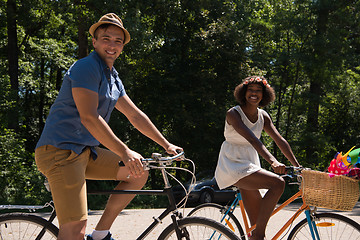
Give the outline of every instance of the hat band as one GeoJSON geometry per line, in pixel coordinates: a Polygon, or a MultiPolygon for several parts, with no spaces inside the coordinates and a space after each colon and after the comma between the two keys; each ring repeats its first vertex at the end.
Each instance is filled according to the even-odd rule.
{"type": "Polygon", "coordinates": [[[107,22],[111,24],[112,23],[121,27],[122,28],[123,28],[122,24],[116,21],[110,20],[112,19],[106,19],[108,20],[102,22],[106,23],[107,22]]]}

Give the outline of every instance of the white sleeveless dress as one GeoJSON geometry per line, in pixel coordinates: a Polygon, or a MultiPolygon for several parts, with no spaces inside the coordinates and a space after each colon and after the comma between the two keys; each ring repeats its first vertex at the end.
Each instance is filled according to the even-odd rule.
{"type": "MultiPolygon", "coordinates": [[[[225,140],[221,147],[215,172],[215,177],[220,190],[235,184],[239,180],[261,169],[260,161],[258,153],[252,145],[230,125],[225,120],[225,128],[224,132],[225,140]]],[[[244,124],[254,133],[257,138],[260,138],[264,125],[264,119],[263,115],[268,113],[262,109],[258,109],[258,120],[253,124],[245,115],[240,106],[235,106],[234,109],[238,111],[244,124]]]]}

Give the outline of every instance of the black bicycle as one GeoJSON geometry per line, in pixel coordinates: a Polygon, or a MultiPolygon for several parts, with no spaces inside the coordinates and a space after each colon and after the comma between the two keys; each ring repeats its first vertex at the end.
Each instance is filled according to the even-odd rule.
{"type": "MultiPolygon", "coordinates": [[[[165,170],[170,169],[177,169],[186,171],[192,173],[193,181],[195,178],[194,173],[187,169],[174,167],[172,165],[173,161],[181,159],[193,162],[185,158],[183,152],[174,156],[168,157],[164,157],[160,154],[154,153],[151,158],[143,159],[145,170],[158,169],[161,171],[165,185],[163,190],[99,190],[88,192],[88,194],[130,194],[153,195],[166,195],[169,201],[169,205],[160,216],[154,219],[154,220],[137,239],[144,239],[166,216],[170,215],[172,220],[171,224],[163,230],[158,239],[184,239],[188,240],[221,239],[229,239],[234,240],[239,239],[234,233],[223,225],[213,220],[202,217],[183,217],[179,209],[184,206],[186,201],[180,201],[181,205],[180,208],[176,203],[168,176],[177,179],[165,170]]],[[[0,209],[11,209],[15,208],[28,209],[32,211],[49,206],[53,208],[49,219],[45,219],[32,213],[8,213],[0,215],[0,240],[18,239],[35,240],[41,240],[56,239],[58,234],[58,228],[52,223],[56,216],[52,201],[42,206],[15,206],[1,205],[0,209]]],[[[186,197],[189,195],[187,191],[186,197]]]]}

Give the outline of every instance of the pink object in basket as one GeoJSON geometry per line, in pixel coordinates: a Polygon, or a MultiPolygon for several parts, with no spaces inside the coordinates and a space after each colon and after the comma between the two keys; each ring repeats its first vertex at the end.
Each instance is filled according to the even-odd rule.
{"type": "Polygon", "coordinates": [[[346,176],[356,179],[360,179],[360,168],[352,168],[346,175],[346,176]]]}
{"type": "Polygon", "coordinates": [[[350,169],[343,163],[342,159],[342,155],[341,153],[337,153],[334,158],[331,162],[329,167],[328,168],[329,176],[332,177],[336,175],[344,175],[349,173],[350,169]]]}

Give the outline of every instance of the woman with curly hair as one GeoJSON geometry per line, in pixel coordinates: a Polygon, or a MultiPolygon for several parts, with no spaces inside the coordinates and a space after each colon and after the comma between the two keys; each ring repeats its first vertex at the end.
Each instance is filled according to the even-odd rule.
{"type": "Polygon", "coordinates": [[[285,173],[285,165],[281,163],[274,157],[260,140],[261,134],[263,130],[272,138],[285,156],[294,166],[300,166],[294,155],[289,144],[280,134],[275,127],[268,113],[260,108],[266,106],[275,100],[275,94],[273,89],[265,78],[260,76],[251,76],[244,79],[242,83],[236,86],[234,93],[235,98],[239,104],[229,109],[226,114],[225,128],[224,132],[225,140],[222,144],[215,173],[215,177],[220,188],[222,189],[234,185],[240,190],[243,199],[244,205],[252,225],[256,223],[256,228],[252,231],[250,239],[254,240],[265,239],[265,229],[272,212],[284,190],[285,183],[283,179],[277,175],[285,173]],[[275,173],[262,169],[260,163],[259,154],[270,164],[275,173]],[[264,189],[268,191],[260,191],[264,189]]]}

